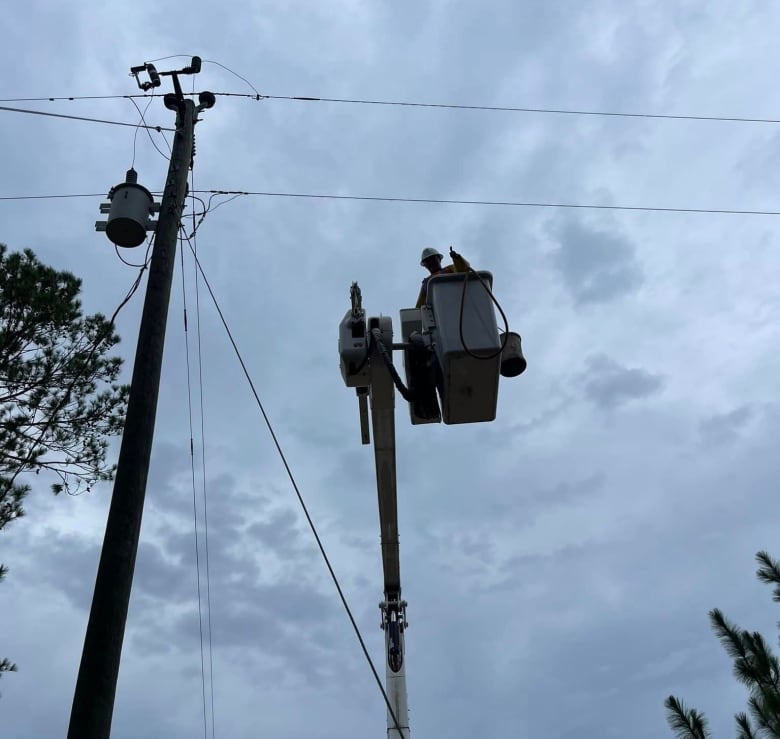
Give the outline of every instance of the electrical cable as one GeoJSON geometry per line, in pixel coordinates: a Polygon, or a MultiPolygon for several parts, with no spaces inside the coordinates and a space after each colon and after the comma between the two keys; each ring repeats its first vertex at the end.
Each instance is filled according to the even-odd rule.
{"type": "Polygon", "coordinates": [[[147,247],[143,264],[137,264],[127,261],[121,254],[118,246],[114,244],[115,253],[121,262],[128,266],[136,268],[145,268],[149,262],[149,254],[151,249],[153,237],[153,232],[147,240],[147,247]]]}
{"type": "Polygon", "coordinates": [[[155,96],[147,93],[137,93],[135,94],[90,95],[74,96],[62,96],[32,97],[0,98],[0,102],[44,102],[67,101],[100,100],[111,100],[131,98],[146,98],[155,96]]]}
{"type": "MultiPolygon", "coordinates": [[[[0,110],[5,111],[22,113],[75,120],[131,127],[137,128],[139,124],[77,116],[47,112],[43,111],[0,106],[0,110]]],[[[159,132],[164,131],[176,131],[174,129],[158,126],[152,126],[144,125],[145,128],[151,128],[159,132]]]]}
{"type": "MultiPolygon", "coordinates": [[[[201,325],[200,316],[199,285],[199,274],[196,267],[195,276],[198,370],[199,394],[201,429],[201,460],[204,530],[206,585],[208,628],[209,675],[211,713],[211,727],[212,739],[215,739],[214,683],[213,664],[212,617],[210,584],[210,568],[207,489],[205,423],[201,325]]],[[[195,210],[195,200],[200,201],[204,206],[200,222],[205,218],[211,203],[211,197],[208,208],[201,198],[194,194],[195,186],[194,172],[195,152],[195,135],[193,130],[193,146],[190,170],[190,186],[192,201],[192,214],[193,230],[191,236],[194,253],[197,257],[197,241],[195,221],[197,214],[195,210]]],[[[194,95],[195,81],[193,76],[192,83],[192,90],[194,95]]]]}
{"type": "Polygon", "coordinates": [[[189,346],[186,295],[186,285],[184,263],[184,251],[183,240],[180,235],[179,239],[182,243],[180,251],[182,279],[183,313],[184,325],[188,409],[190,459],[194,526],[195,559],[196,565],[198,613],[199,628],[202,694],[203,721],[204,739],[207,739],[207,723],[206,690],[202,605],[199,544],[198,539],[198,523],[193,429],[190,355],[189,346]]]}
{"type": "MultiPolygon", "coordinates": [[[[140,266],[139,272],[125,297],[115,310],[110,319],[103,336],[96,339],[93,348],[87,356],[84,366],[88,366],[89,360],[112,328],[119,313],[135,294],[139,287],[144,273],[149,266],[149,256],[153,245],[154,235],[153,233],[148,240],[144,264],[140,266]]],[[[78,373],[67,390],[62,403],[56,406],[51,413],[50,419],[69,401],[69,396],[76,382],[81,378],[78,373]]],[[[72,493],[66,485],[64,489],[67,494],[72,497],[77,497],[82,493],[72,493]]],[[[37,443],[40,444],[48,428],[44,427],[37,443]]],[[[13,477],[4,494],[9,490],[21,469],[13,477]]],[[[124,260],[120,259],[130,266],[135,266],[124,260]]]]}
{"type": "Polygon", "coordinates": [[[0,201],[12,201],[31,200],[54,199],[83,198],[106,197],[105,191],[101,193],[69,194],[49,195],[35,195],[13,196],[0,196],[0,201]]]}
{"type": "Polygon", "coordinates": [[[486,283],[484,279],[473,268],[469,267],[463,278],[459,315],[459,337],[464,350],[469,356],[481,360],[491,360],[501,355],[505,349],[509,336],[509,327],[508,320],[500,304],[495,297],[491,289],[486,283]],[[479,355],[470,350],[466,344],[464,336],[464,311],[467,285],[471,274],[474,274],[488,294],[500,313],[504,321],[505,330],[500,348],[487,355],[479,355]]]}
{"type": "Polygon", "coordinates": [[[196,197],[193,189],[191,192],[193,200],[198,200],[201,204],[204,210],[200,213],[196,213],[193,209],[193,215],[201,215],[200,219],[195,223],[193,217],[193,231],[188,235],[192,238],[200,226],[208,213],[214,211],[220,207],[240,197],[240,194],[235,194],[226,200],[220,202],[216,205],[212,207],[212,201],[217,194],[211,194],[207,205],[202,198],[196,197]]]}
{"type": "MultiPolygon", "coordinates": [[[[364,196],[281,192],[204,189],[195,191],[202,194],[245,196],[280,197],[298,199],[310,199],[428,204],[463,205],[553,209],[589,209],[602,210],[691,214],[760,216],[780,217],[780,211],[752,209],[636,206],[533,201],[506,201],[421,198],[378,196],[364,196]]],[[[15,201],[30,200],[105,197],[105,193],[68,194],[0,196],[0,201],[15,201]]],[[[236,198],[231,198],[214,206],[213,210],[236,198]]],[[[160,195],[158,191],[152,195],[160,195]]]]}
{"type": "Polygon", "coordinates": [[[199,379],[199,397],[201,424],[201,441],[202,445],[201,456],[201,471],[203,483],[204,525],[207,598],[208,630],[209,659],[211,718],[212,739],[215,737],[214,681],[213,673],[212,624],[212,613],[210,591],[210,563],[209,548],[206,455],[205,425],[203,379],[202,344],[199,301],[198,274],[196,269],[196,310],[197,344],[199,379]]]}
{"type": "Polygon", "coordinates": [[[263,97],[251,82],[244,77],[234,71],[223,64],[219,62],[212,60],[204,59],[203,62],[213,64],[220,67],[244,82],[252,89],[259,98],[263,97]]]}
{"type": "Polygon", "coordinates": [[[184,54],[175,54],[149,60],[145,63],[152,63],[166,60],[176,58],[192,58],[192,55],[184,54]]]}
{"type": "MultiPolygon", "coordinates": [[[[96,197],[103,198],[108,197],[104,191],[100,193],[56,194],[52,195],[35,195],[13,196],[0,196],[0,201],[13,201],[30,200],[53,199],[86,198],[92,198],[96,197]]],[[[151,195],[159,196],[163,194],[161,191],[150,191],[151,195]]]]}
{"type": "MultiPolygon", "coordinates": [[[[157,145],[151,135],[149,128],[146,124],[145,115],[154,98],[154,94],[152,94],[143,112],[140,109],[138,105],[133,98],[130,98],[130,102],[134,105],[140,116],[140,122],[143,123],[147,134],[153,146],[160,154],[164,158],[168,161],[171,153],[171,147],[162,131],[160,132],[169,150],[169,155],[166,155],[157,145]]],[[[136,141],[139,128],[141,127],[139,123],[134,132],[133,155],[133,165],[135,161],[136,147],[136,141]]]]}
{"type": "MultiPolygon", "coordinates": [[[[209,205],[210,212],[213,212],[220,207],[240,197],[240,194],[236,194],[226,200],[220,202],[213,206],[213,209],[210,205],[210,200],[209,205]]],[[[203,216],[206,217],[204,212],[203,216]]]]}
{"type": "Polygon", "coordinates": [[[145,107],[143,113],[135,102],[135,101],[131,99],[139,113],[140,118],[139,125],[135,129],[133,137],[133,155],[130,169],[133,169],[135,164],[136,156],[137,137],[139,129],[141,123],[145,124],[146,122],[144,116],[152,102],[154,96],[151,96],[145,107]]]}
{"type": "Polygon", "coordinates": [[[213,190],[200,190],[201,193],[214,193],[228,195],[240,195],[305,199],[323,199],[357,201],[467,205],[539,208],[586,209],[626,211],[684,213],[736,215],[765,216],[780,216],[780,211],[674,207],[636,206],[521,201],[462,200],[450,199],[341,195],[329,194],[296,193],[263,191],[213,190]]]}
{"type": "Polygon", "coordinates": [[[380,329],[374,327],[371,332],[375,344],[391,376],[396,387],[404,399],[411,404],[414,400],[414,395],[404,384],[392,361],[392,357],[383,340],[380,329]]]}
{"type": "MultiPolygon", "coordinates": [[[[193,208],[192,213],[194,226],[189,236],[190,239],[194,236],[195,232],[209,211],[209,205],[200,197],[195,194],[191,186],[189,193],[193,203],[193,208]],[[194,204],[196,200],[201,204],[202,209],[203,210],[196,214],[194,204]],[[195,223],[195,215],[200,215],[200,220],[195,223]]],[[[209,203],[210,205],[211,200],[214,196],[210,196],[209,203]]],[[[197,276],[197,270],[195,270],[196,274],[197,276]]]]}
{"type": "MultiPolygon", "coordinates": [[[[322,102],[342,104],[365,105],[495,112],[510,112],[536,114],[605,117],[736,123],[780,124],[780,119],[774,118],[685,114],[663,114],[559,108],[438,103],[349,98],[335,98],[311,96],[279,95],[268,95],[260,93],[249,81],[218,62],[211,60],[201,60],[221,67],[243,81],[253,89],[255,94],[232,92],[214,92],[214,96],[246,98],[254,101],[273,100],[284,100],[302,102],[322,102]]],[[[101,100],[150,97],[147,93],[124,95],[95,95],[0,98],[0,103],[17,102],[39,102],[101,100]]],[[[175,55],[164,59],[188,55],[175,55]]]]}
{"type": "Polygon", "coordinates": [[[257,391],[253,381],[214,293],[189,239],[187,239],[190,250],[224,328],[266,425],[289,478],[301,508],[308,523],[353,629],[395,726],[401,737],[407,736],[401,727],[365,643],[319,535],[279,441],[257,391]]]}
{"type": "Polygon", "coordinates": [[[133,263],[126,260],[121,254],[118,245],[114,244],[115,253],[119,260],[127,266],[138,268],[142,267],[143,265],[133,263]]]}
{"type": "MultiPolygon", "coordinates": [[[[475,105],[467,104],[455,104],[359,99],[272,95],[261,95],[260,99],[287,100],[309,102],[327,102],[332,103],[443,109],[544,114],[633,118],[722,122],[780,124],[780,119],[730,116],[715,116],[676,114],[659,114],[555,108],[475,105]]],[[[241,96],[234,93],[214,93],[224,96],[241,96]]]]}

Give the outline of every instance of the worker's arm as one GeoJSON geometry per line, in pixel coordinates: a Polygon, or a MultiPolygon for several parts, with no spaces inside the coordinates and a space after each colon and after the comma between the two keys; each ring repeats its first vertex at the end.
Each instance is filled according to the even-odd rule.
{"type": "Polygon", "coordinates": [[[470,268],[470,265],[468,261],[458,253],[456,252],[450,246],[450,256],[453,260],[454,272],[468,272],[470,268]]]}

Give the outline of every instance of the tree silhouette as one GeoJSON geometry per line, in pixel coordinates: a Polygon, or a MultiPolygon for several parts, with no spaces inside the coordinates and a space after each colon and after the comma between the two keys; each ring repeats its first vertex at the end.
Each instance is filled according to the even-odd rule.
{"type": "MultiPolygon", "coordinates": [[[[711,626],[728,654],[733,660],[733,674],[748,690],[748,713],[740,712],[735,715],[738,739],[767,739],[780,736],[780,663],[761,633],[743,630],[728,620],[718,608],[709,612],[711,626]]],[[[698,710],[686,707],[682,700],[674,696],[669,696],[664,703],[667,713],[667,721],[678,739],[710,739],[706,717],[698,710]]],[[[780,603],[780,562],[773,560],[766,551],[759,551],[756,556],[759,567],[756,574],[759,581],[774,586],[773,600],[780,603]]]]}

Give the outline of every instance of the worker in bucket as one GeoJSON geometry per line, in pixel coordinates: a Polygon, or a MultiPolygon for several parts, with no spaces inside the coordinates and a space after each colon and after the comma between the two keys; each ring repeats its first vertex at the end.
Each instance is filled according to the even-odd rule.
{"type": "Polygon", "coordinates": [[[423,279],[421,288],[415,308],[419,308],[425,304],[426,300],[428,282],[432,276],[441,274],[460,273],[466,273],[470,268],[469,262],[456,252],[450,245],[449,254],[452,259],[453,263],[445,267],[441,264],[443,256],[439,251],[431,247],[424,248],[422,252],[420,264],[429,271],[430,275],[423,279]]]}

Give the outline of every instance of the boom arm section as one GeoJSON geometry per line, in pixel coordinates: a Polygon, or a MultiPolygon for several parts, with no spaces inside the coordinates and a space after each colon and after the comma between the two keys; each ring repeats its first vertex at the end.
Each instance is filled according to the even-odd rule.
{"type": "Polygon", "coordinates": [[[373,436],[385,597],[380,606],[382,613],[381,627],[385,633],[386,661],[386,690],[390,706],[387,713],[387,739],[409,739],[409,729],[405,667],[406,602],[401,599],[400,565],[397,508],[397,490],[395,436],[395,389],[392,375],[377,341],[372,339],[372,331],[377,330],[385,347],[392,347],[393,332],[391,319],[385,316],[366,318],[357,284],[353,283],[351,293],[352,307],[340,324],[339,347],[341,370],[346,386],[356,388],[359,401],[362,440],[364,444],[370,443],[368,424],[368,401],[370,401],[371,428],[373,436]]]}

